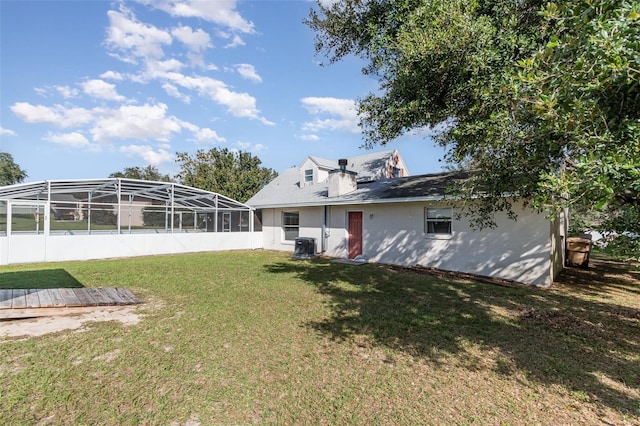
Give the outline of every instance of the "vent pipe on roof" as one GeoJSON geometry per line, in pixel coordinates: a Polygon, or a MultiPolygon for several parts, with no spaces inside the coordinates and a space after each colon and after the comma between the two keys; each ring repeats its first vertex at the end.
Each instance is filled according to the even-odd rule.
{"type": "Polygon", "coordinates": [[[346,159],[339,159],[338,161],[339,169],[342,171],[346,171],[346,167],[348,163],[348,160],[346,159]]]}

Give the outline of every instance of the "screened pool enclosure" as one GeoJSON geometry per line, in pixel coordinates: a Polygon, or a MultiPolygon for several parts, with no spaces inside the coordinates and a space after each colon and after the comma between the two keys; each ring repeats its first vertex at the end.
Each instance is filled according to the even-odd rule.
{"type": "Polygon", "coordinates": [[[0,242],[0,264],[34,261],[67,260],[226,249],[254,248],[252,235],[261,228],[259,220],[254,220],[254,211],[248,206],[220,194],[172,183],[116,178],[85,180],[51,180],[0,187],[0,237],[5,243],[0,242]],[[52,246],[65,251],[68,255],[52,252],[52,246]],[[30,256],[29,251],[36,252],[36,256],[30,256]]]}

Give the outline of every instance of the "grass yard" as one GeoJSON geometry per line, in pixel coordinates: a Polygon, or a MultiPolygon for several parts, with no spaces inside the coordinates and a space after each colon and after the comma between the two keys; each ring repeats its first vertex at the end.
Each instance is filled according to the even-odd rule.
{"type": "Polygon", "coordinates": [[[0,345],[0,424],[202,425],[221,424],[540,424],[640,424],[640,272],[628,266],[594,261],[591,270],[570,269],[551,290],[495,285],[376,265],[351,266],[322,260],[292,261],[287,254],[264,251],[243,251],[98,261],[0,267],[0,286],[6,288],[55,286],[126,287],[146,302],[137,309],[143,316],[138,324],[126,326],[116,322],[94,322],[83,332],[68,331],[20,340],[5,339],[0,345]]]}

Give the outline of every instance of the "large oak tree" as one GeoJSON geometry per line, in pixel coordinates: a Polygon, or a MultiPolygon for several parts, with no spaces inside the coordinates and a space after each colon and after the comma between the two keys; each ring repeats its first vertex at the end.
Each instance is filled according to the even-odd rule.
{"type": "MultiPolygon", "coordinates": [[[[494,213],[501,210],[516,216],[506,194],[514,194],[540,209],[551,211],[578,204],[582,209],[605,209],[609,218],[640,217],[640,3],[636,1],[569,0],[558,4],[537,0],[344,0],[312,9],[306,22],[316,33],[316,51],[331,63],[353,54],[367,60],[363,72],[379,79],[379,90],[359,100],[359,114],[366,145],[387,144],[404,133],[424,127],[441,128],[436,140],[447,148],[447,161],[470,165],[479,172],[459,190],[463,199],[474,199],[472,215],[477,226],[492,226],[494,213]]],[[[632,218],[627,227],[640,223],[632,218]]]]}

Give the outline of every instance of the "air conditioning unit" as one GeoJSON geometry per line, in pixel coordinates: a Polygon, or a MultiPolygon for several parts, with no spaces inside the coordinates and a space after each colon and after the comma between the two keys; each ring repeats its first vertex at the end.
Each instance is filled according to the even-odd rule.
{"type": "Polygon", "coordinates": [[[316,238],[301,237],[295,238],[295,246],[294,251],[293,258],[298,259],[308,259],[315,258],[316,254],[316,238]]]}

